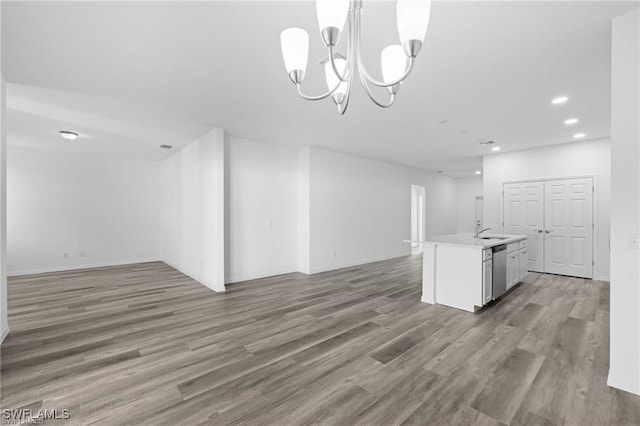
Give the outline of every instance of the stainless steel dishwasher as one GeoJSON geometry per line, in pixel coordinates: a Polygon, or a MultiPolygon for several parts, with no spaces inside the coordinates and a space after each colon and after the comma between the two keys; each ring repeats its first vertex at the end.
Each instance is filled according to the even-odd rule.
{"type": "Polygon", "coordinates": [[[492,300],[496,299],[506,292],[506,265],[507,261],[506,254],[507,244],[502,244],[492,248],[493,258],[493,266],[492,289],[492,300]]]}

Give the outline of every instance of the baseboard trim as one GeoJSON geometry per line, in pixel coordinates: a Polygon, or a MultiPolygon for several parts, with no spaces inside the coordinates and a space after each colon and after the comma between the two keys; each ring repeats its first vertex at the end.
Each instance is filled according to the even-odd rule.
{"type": "Polygon", "coordinates": [[[594,279],[594,280],[599,281],[610,282],[610,277],[608,276],[600,276],[595,278],[594,279]]]}
{"type": "Polygon", "coordinates": [[[259,279],[294,273],[299,272],[296,267],[288,268],[284,270],[275,271],[271,271],[257,274],[249,274],[232,277],[225,279],[225,284],[230,284],[259,279]]]}
{"type": "Polygon", "coordinates": [[[10,332],[8,325],[6,328],[2,330],[2,332],[0,336],[0,345],[1,345],[3,341],[4,341],[6,337],[9,333],[10,332]]]}
{"type": "Polygon", "coordinates": [[[607,381],[607,385],[611,387],[615,388],[638,395],[640,395],[640,384],[636,381],[630,381],[626,378],[614,377],[610,372],[607,381]]]}
{"type": "MultiPolygon", "coordinates": [[[[411,255],[410,249],[399,253],[373,258],[356,262],[336,265],[328,266],[324,266],[316,268],[312,268],[309,275],[325,272],[333,271],[346,268],[377,262],[405,257],[411,255]]],[[[301,271],[299,272],[306,273],[301,271]]]]}
{"type": "Polygon", "coordinates": [[[142,263],[159,262],[162,260],[155,258],[150,258],[148,259],[141,259],[118,261],[97,263],[80,265],[65,266],[42,268],[18,271],[9,271],[7,274],[8,277],[18,276],[39,274],[57,272],[73,271],[77,270],[98,268],[102,267],[119,266],[142,263]]]}
{"type": "Polygon", "coordinates": [[[160,260],[169,266],[175,269],[181,273],[187,276],[215,292],[221,292],[219,293],[225,292],[224,284],[221,289],[217,286],[212,284],[201,278],[196,275],[186,271],[169,261],[165,260],[160,260]]]}

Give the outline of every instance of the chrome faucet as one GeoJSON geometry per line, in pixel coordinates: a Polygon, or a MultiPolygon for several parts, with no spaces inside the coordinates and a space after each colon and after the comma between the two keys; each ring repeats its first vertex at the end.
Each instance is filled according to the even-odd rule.
{"type": "Polygon", "coordinates": [[[492,229],[488,227],[486,228],[480,229],[480,226],[477,226],[474,231],[474,238],[478,238],[481,233],[491,230],[492,229]]]}

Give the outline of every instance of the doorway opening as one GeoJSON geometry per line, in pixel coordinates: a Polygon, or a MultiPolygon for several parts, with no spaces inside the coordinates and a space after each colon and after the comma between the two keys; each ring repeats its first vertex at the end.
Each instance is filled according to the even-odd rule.
{"type": "Polygon", "coordinates": [[[474,227],[478,228],[482,228],[484,223],[483,218],[483,196],[476,196],[475,199],[475,220],[474,227]]]}
{"type": "MultiPolygon", "coordinates": [[[[411,185],[411,241],[425,241],[425,187],[418,185],[411,185]]],[[[412,254],[419,254],[422,250],[422,245],[417,243],[411,243],[412,254]]]]}

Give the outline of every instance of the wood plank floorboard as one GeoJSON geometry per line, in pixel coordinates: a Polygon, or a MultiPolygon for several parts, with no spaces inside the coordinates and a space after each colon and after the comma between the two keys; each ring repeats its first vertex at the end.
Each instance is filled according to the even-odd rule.
{"type": "Polygon", "coordinates": [[[80,425],[177,425],[182,424],[321,425],[640,425],[640,397],[606,386],[609,358],[609,284],[603,282],[534,273],[496,302],[474,314],[446,307],[421,303],[421,256],[410,256],[308,276],[294,273],[228,285],[226,293],[215,293],[169,266],[159,262],[15,277],[8,280],[10,333],[0,349],[2,409],[69,409],[71,419],[46,423],[80,425]]]}

